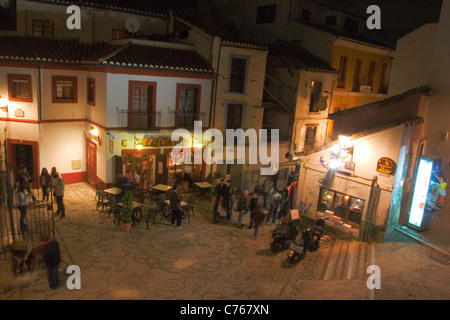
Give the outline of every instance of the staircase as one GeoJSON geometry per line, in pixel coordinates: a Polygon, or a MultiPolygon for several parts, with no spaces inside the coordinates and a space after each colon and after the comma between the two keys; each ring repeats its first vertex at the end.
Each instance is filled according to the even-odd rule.
{"type": "Polygon", "coordinates": [[[320,280],[363,280],[367,279],[368,275],[366,272],[371,260],[371,245],[363,242],[351,242],[339,240],[336,240],[331,249],[323,272],[320,280]]]}

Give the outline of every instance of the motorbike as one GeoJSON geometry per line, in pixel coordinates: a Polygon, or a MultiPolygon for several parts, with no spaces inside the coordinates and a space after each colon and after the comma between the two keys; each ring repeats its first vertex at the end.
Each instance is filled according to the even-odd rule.
{"type": "Polygon", "coordinates": [[[298,231],[296,225],[296,221],[288,221],[286,229],[286,225],[282,225],[282,226],[275,229],[272,234],[272,239],[270,245],[271,250],[275,253],[280,251],[286,247],[297,237],[298,231]]]}
{"type": "Polygon", "coordinates": [[[288,255],[288,259],[289,263],[293,263],[298,260],[302,259],[306,254],[307,251],[313,252],[318,250],[320,246],[320,239],[321,239],[325,223],[325,217],[317,220],[315,225],[313,229],[308,229],[302,232],[302,235],[300,239],[295,239],[292,241],[288,255]]]}

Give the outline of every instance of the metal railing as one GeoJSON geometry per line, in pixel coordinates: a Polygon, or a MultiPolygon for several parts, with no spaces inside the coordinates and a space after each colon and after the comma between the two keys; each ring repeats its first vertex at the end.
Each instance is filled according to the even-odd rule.
{"type": "Polygon", "coordinates": [[[194,129],[194,121],[202,121],[203,126],[207,125],[206,120],[206,112],[193,113],[189,112],[180,111],[168,109],[168,114],[169,120],[168,118],[169,127],[173,127],[182,128],[190,130],[194,129]]]}
{"type": "Polygon", "coordinates": [[[140,130],[151,129],[156,128],[161,126],[161,111],[151,112],[136,112],[128,110],[121,110],[117,108],[118,122],[119,127],[126,128],[133,130],[140,130]]]}

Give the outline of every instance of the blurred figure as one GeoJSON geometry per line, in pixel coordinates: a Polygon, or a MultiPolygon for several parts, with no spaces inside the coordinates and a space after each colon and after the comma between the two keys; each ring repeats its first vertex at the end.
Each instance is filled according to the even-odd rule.
{"type": "Polygon", "coordinates": [[[55,240],[51,239],[48,234],[41,234],[40,239],[44,248],[43,251],[43,260],[47,267],[48,282],[51,289],[56,289],[59,284],[59,273],[58,271],[61,259],[60,256],[60,252],[59,243],[55,240]]]}
{"type": "Polygon", "coordinates": [[[20,221],[19,225],[20,229],[21,232],[25,232],[29,229],[28,228],[27,224],[25,223],[27,210],[27,207],[29,203],[31,195],[29,194],[25,194],[25,189],[23,186],[19,186],[19,188],[17,194],[17,204],[20,214],[20,221]]]}
{"type": "Polygon", "coordinates": [[[238,207],[239,214],[238,216],[237,227],[242,229],[242,219],[244,215],[248,213],[249,210],[248,205],[248,190],[244,190],[244,191],[240,199],[239,198],[238,207]]]}
{"type": "Polygon", "coordinates": [[[51,185],[51,177],[46,168],[42,168],[41,174],[39,178],[39,182],[42,190],[42,201],[49,200],[49,192],[51,185]]]}
{"type": "Polygon", "coordinates": [[[64,181],[58,173],[55,173],[53,176],[55,183],[52,187],[53,187],[53,191],[56,198],[57,208],[57,210],[56,215],[60,215],[61,219],[65,217],[65,207],[63,201],[65,185],[64,187],[64,181]]]}

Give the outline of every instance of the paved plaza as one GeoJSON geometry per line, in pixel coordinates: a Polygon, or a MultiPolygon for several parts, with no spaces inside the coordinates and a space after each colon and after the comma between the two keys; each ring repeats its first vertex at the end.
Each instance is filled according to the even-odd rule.
{"type": "MultiPolygon", "coordinates": [[[[333,270],[334,277],[327,278],[331,267],[338,269],[338,263],[333,263],[338,241],[322,241],[320,251],[308,253],[307,257],[299,263],[290,265],[287,261],[287,250],[274,255],[269,248],[272,225],[263,225],[258,238],[253,238],[253,231],[246,228],[240,229],[224,222],[212,224],[212,201],[205,199],[196,201],[195,213],[189,222],[183,219],[183,228],[172,228],[168,219],[157,219],[157,225],[150,224],[148,230],[145,221],[133,226],[130,232],[123,232],[113,221],[113,216],[96,210],[95,191],[84,183],[65,186],[66,219],[56,218],[56,237],[61,246],[60,287],[55,290],[49,289],[44,266],[34,272],[13,278],[11,274],[11,262],[6,259],[0,260],[0,299],[23,300],[107,300],[122,299],[145,300],[284,300],[323,299],[355,300],[384,299],[449,299],[449,257],[444,254],[401,235],[396,242],[373,244],[365,247],[370,254],[357,268],[364,271],[368,264],[376,264],[381,269],[381,290],[367,290],[366,281],[369,275],[361,272],[351,277],[338,278],[333,270]],[[78,265],[81,271],[81,289],[70,290],[65,286],[68,276],[65,272],[69,265],[78,265]]],[[[349,265],[348,261],[342,263],[347,269],[349,265]]],[[[243,221],[248,225],[248,214],[243,221]]]]}

